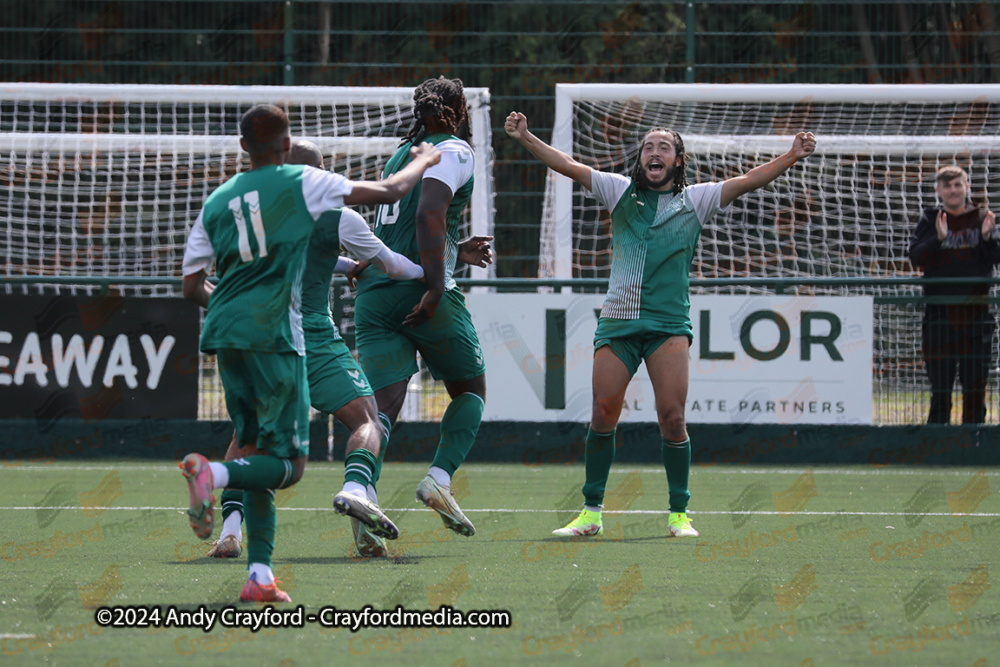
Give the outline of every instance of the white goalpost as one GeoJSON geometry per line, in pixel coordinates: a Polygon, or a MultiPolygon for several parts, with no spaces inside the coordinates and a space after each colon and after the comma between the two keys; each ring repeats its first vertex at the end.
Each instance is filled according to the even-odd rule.
{"type": "MultiPolygon", "coordinates": [[[[323,151],[327,168],[355,179],[375,180],[412,122],[412,88],[38,84],[0,84],[0,218],[5,219],[0,260],[6,275],[45,274],[88,276],[171,276],[177,273],[187,231],[207,195],[227,178],[250,166],[239,146],[238,118],[255,103],[273,103],[288,111],[293,137],[311,139],[323,151]]],[[[493,192],[489,90],[481,88],[466,89],[476,156],[475,186],[463,233],[492,234],[493,192]]],[[[167,288],[134,287],[125,291],[147,294],[164,293],[167,288]]],[[[473,268],[472,277],[487,278],[487,269],[473,268]]]]}

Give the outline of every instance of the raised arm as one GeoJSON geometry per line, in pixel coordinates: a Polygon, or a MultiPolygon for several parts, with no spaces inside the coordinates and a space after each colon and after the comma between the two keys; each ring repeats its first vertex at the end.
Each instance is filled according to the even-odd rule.
{"type": "Polygon", "coordinates": [[[542,141],[528,130],[526,117],[521,112],[511,112],[505,122],[505,132],[525,147],[538,159],[550,169],[570,178],[588,190],[591,190],[592,180],[591,176],[592,172],[591,168],[577,161],[570,156],[542,141]]]}
{"type": "Polygon", "coordinates": [[[798,132],[789,151],[765,164],[754,168],[742,175],[726,180],[723,184],[720,200],[720,208],[724,208],[740,196],[764,186],[773,181],[798,161],[814,152],[816,145],[816,140],[812,133],[804,132],[798,132]]]}
{"type": "Polygon", "coordinates": [[[344,204],[349,205],[367,205],[390,204],[400,200],[417,184],[425,171],[440,161],[440,152],[431,144],[424,142],[417,147],[413,147],[410,152],[411,160],[405,167],[388,178],[381,181],[363,181],[353,182],[353,188],[350,195],[344,197],[344,204]]]}

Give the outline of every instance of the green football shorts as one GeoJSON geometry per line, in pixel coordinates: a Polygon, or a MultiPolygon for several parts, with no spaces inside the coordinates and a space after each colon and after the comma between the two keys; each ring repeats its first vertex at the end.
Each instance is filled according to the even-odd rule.
{"type": "Polygon", "coordinates": [[[667,327],[641,319],[629,320],[622,320],[600,317],[594,340],[594,351],[604,346],[609,346],[612,351],[625,365],[631,377],[635,374],[643,360],[647,358],[672,336],[686,336],[691,344],[693,338],[690,329],[678,328],[672,331],[667,327]]]}
{"type": "Polygon", "coordinates": [[[355,304],[356,341],[362,368],[372,387],[376,391],[397,382],[406,380],[419,370],[414,356],[418,350],[435,380],[464,381],[483,375],[485,371],[482,349],[463,295],[458,289],[446,290],[432,319],[415,328],[403,327],[402,322],[422,298],[426,290],[426,285],[418,283],[393,285],[364,292],[357,296],[355,304]]]}
{"type": "Polygon", "coordinates": [[[374,395],[365,375],[343,340],[335,340],[326,336],[325,342],[306,332],[306,338],[308,382],[312,405],[315,409],[329,413],[333,413],[357,398],[374,395]]]}
{"type": "Polygon", "coordinates": [[[309,455],[309,410],[310,400],[305,358],[293,352],[262,352],[238,349],[221,349],[217,351],[219,372],[224,388],[227,407],[235,428],[240,445],[253,444],[279,458],[292,458],[309,455]]]}

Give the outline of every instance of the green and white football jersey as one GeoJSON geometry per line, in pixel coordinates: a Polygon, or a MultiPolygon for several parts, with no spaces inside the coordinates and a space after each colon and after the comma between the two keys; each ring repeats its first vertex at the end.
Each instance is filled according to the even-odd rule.
{"type": "Polygon", "coordinates": [[[265,166],[234,176],[212,193],[206,201],[189,234],[183,262],[183,275],[190,275],[209,268],[214,260],[219,281],[209,300],[201,337],[201,351],[208,352],[223,349],[244,349],[274,352],[305,352],[300,307],[302,275],[308,242],[316,221],[323,213],[341,207],[353,188],[351,182],[340,175],[300,165],[265,166]]]}
{"type": "Polygon", "coordinates": [[[672,330],[682,326],[690,331],[689,270],[703,225],[719,212],[722,183],[708,183],[689,186],[678,194],[637,188],[630,177],[595,170],[591,172],[593,194],[612,214],[613,251],[608,293],[601,312],[601,318],[624,320],[647,320],[672,330]]]}
{"type": "MultiPolygon", "coordinates": [[[[452,135],[436,134],[426,137],[424,141],[434,144],[441,153],[441,161],[423,173],[423,180],[434,179],[443,183],[451,190],[453,197],[446,215],[445,289],[453,289],[456,285],[453,275],[458,253],[460,215],[471,199],[474,183],[475,154],[468,143],[452,135]]],[[[416,216],[421,190],[420,182],[398,203],[379,207],[374,231],[377,236],[392,250],[419,264],[420,258],[416,237],[416,216]]],[[[364,279],[358,281],[358,293],[397,283],[373,265],[365,271],[364,279]]],[[[408,164],[411,144],[407,143],[399,148],[386,165],[383,172],[384,179],[400,170],[408,164]]]]}
{"type": "Polygon", "coordinates": [[[313,345],[323,345],[331,340],[342,340],[333,318],[329,298],[331,282],[342,245],[359,261],[369,260],[377,255],[384,246],[374,235],[363,218],[357,212],[346,208],[329,211],[320,216],[310,238],[302,283],[302,314],[307,350],[313,345]]]}

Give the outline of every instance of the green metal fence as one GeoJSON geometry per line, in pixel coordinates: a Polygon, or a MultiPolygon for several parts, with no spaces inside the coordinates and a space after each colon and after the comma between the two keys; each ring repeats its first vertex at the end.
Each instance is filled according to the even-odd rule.
{"type": "MultiPolygon", "coordinates": [[[[603,0],[551,0],[544,2],[477,0],[447,2],[363,0],[340,2],[309,0],[37,0],[4,2],[0,39],[0,81],[136,83],[411,86],[436,75],[459,76],[469,85],[492,89],[494,134],[501,137],[503,117],[513,108],[525,112],[544,139],[553,123],[553,88],[557,82],[868,83],[1000,83],[1000,3],[983,1],[893,0],[810,2],[731,0],[692,0],[688,2],[607,2],[603,0]]],[[[535,276],[545,170],[512,142],[496,141],[497,232],[500,252],[498,275],[509,277],[535,276]]]]}

